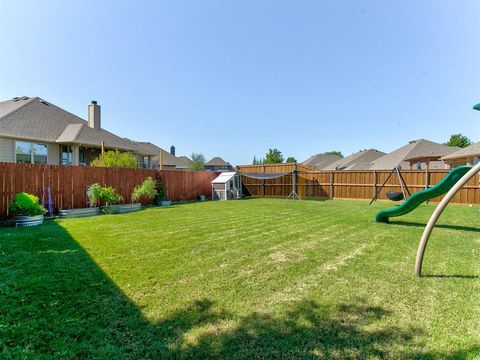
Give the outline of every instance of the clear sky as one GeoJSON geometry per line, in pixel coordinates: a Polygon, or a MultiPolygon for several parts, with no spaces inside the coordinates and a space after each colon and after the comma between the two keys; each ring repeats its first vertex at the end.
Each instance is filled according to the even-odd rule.
{"type": "Polygon", "coordinates": [[[1,1],[0,5],[0,100],[24,95],[41,97],[84,118],[90,101],[97,100],[102,107],[102,126],[115,133],[137,140],[151,141],[164,148],[176,144],[178,154],[201,152],[208,158],[219,155],[234,164],[250,163],[254,155],[263,156],[268,149],[275,147],[301,161],[313,154],[330,150],[340,150],[347,155],[367,147],[389,152],[418,137],[444,143],[452,133],[463,133],[476,141],[480,140],[480,113],[471,109],[480,99],[480,1],[443,0],[381,1],[278,1],[180,0],[162,1],[1,1]]]}

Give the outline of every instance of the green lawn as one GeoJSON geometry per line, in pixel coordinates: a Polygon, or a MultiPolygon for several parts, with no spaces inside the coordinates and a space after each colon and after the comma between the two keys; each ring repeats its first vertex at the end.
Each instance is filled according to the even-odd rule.
{"type": "Polygon", "coordinates": [[[424,262],[424,278],[418,279],[412,275],[418,241],[433,206],[423,206],[406,217],[393,219],[392,224],[378,224],[373,221],[376,210],[393,205],[385,202],[369,205],[364,201],[289,201],[274,199],[253,199],[240,201],[195,203],[148,209],[137,213],[47,222],[41,227],[21,229],[0,228],[0,358],[201,358],[308,358],[473,359],[480,356],[480,215],[477,207],[449,206],[433,233],[424,262]]]}

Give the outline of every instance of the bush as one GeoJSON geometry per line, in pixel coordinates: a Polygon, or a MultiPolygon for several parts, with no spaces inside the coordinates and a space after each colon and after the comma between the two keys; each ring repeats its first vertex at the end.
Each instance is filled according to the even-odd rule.
{"type": "Polygon", "coordinates": [[[9,211],[16,215],[30,216],[45,215],[46,210],[39,202],[39,198],[34,195],[22,192],[23,193],[17,193],[9,205],[9,211]]]}
{"type": "Polygon", "coordinates": [[[168,196],[165,189],[163,184],[161,180],[159,178],[156,182],[156,191],[155,200],[158,201],[168,201],[168,196]]]}
{"type": "Polygon", "coordinates": [[[142,198],[149,199],[153,199],[157,195],[156,184],[152,177],[147,177],[142,184],[135,187],[132,194],[132,204],[133,202],[137,202],[142,198]]]}
{"type": "Polygon", "coordinates": [[[90,165],[96,167],[103,167],[126,168],[137,168],[137,161],[134,155],[128,152],[122,152],[117,149],[113,151],[107,151],[102,154],[91,162],[90,165]]]}
{"type": "Polygon", "coordinates": [[[104,201],[106,205],[114,205],[119,203],[123,201],[123,197],[119,194],[118,194],[114,188],[110,186],[104,187],[97,183],[90,185],[89,192],[89,200],[90,206],[95,207],[93,206],[98,206],[101,201],[104,201]]]}

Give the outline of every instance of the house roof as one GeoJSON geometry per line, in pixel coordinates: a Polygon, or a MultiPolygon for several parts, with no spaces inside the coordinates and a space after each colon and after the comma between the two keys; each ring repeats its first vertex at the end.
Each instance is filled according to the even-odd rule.
{"type": "Polygon", "coordinates": [[[212,184],[217,183],[225,183],[232,179],[236,174],[236,172],[222,172],[218,177],[211,181],[212,184]]]}
{"type": "Polygon", "coordinates": [[[230,165],[229,163],[224,160],[220,157],[214,157],[206,163],[205,164],[205,165],[210,166],[221,166],[230,165]]]}
{"type": "Polygon", "coordinates": [[[179,156],[178,158],[181,162],[181,163],[184,168],[188,168],[190,164],[193,161],[186,156],[179,156]]]}
{"type": "Polygon", "coordinates": [[[54,143],[72,143],[86,146],[101,147],[102,141],[106,148],[126,150],[138,153],[144,155],[154,155],[137,146],[134,142],[120,137],[104,129],[96,130],[88,126],[87,121],[61,108],[38,97],[22,97],[0,102],[0,136],[21,139],[54,143]]]}
{"type": "Polygon", "coordinates": [[[342,159],[340,156],[332,154],[317,154],[312,156],[306,160],[302,163],[303,165],[321,170],[325,169],[327,166],[333,163],[342,159]]]}
{"type": "Polygon", "coordinates": [[[459,148],[453,152],[442,157],[442,160],[454,160],[452,159],[471,157],[480,156],[480,142],[476,142],[464,148],[459,148]]]}
{"type": "Polygon", "coordinates": [[[370,167],[372,162],[377,159],[385,155],[385,153],[374,149],[368,149],[366,150],[362,150],[358,152],[346,157],[336,161],[330,164],[323,169],[327,170],[366,170],[370,167]]]}
{"type": "Polygon", "coordinates": [[[174,166],[178,168],[182,168],[186,167],[184,160],[171,154],[171,153],[163,149],[152,143],[148,142],[134,142],[139,146],[145,150],[155,154],[152,158],[152,161],[156,162],[160,160],[160,152],[162,155],[162,165],[167,166],[174,166]]]}
{"type": "Polygon", "coordinates": [[[408,160],[413,159],[424,158],[437,159],[456,150],[455,148],[423,139],[411,141],[407,144],[396,150],[383,156],[372,162],[371,170],[390,170],[399,165],[404,168],[409,168],[410,164],[408,160]]]}

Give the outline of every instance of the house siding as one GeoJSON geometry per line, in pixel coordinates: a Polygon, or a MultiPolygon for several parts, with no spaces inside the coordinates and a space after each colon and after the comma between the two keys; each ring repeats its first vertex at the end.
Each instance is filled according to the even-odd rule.
{"type": "Polygon", "coordinates": [[[0,138],[0,162],[13,162],[15,161],[14,150],[14,140],[12,139],[4,138],[0,138]]]}
{"type": "Polygon", "coordinates": [[[48,151],[47,160],[48,164],[58,165],[60,162],[60,152],[59,147],[60,145],[52,143],[46,143],[46,144],[48,147],[48,151]]]}

